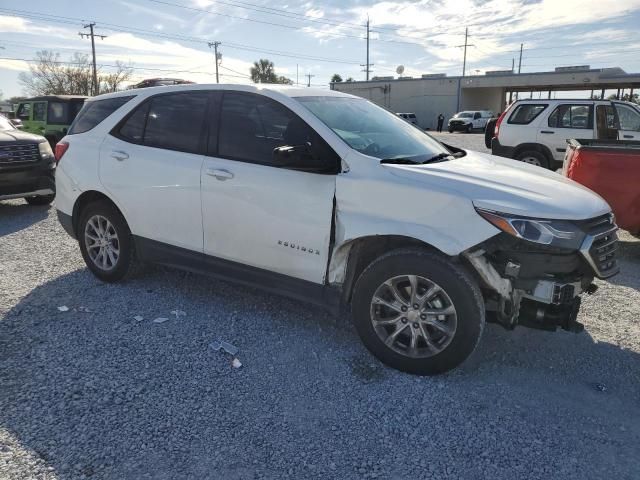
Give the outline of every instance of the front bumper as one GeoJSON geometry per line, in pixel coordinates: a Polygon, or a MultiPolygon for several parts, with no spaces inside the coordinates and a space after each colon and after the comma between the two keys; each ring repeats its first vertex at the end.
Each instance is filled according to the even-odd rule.
{"type": "Polygon", "coordinates": [[[471,123],[462,123],[456,122],[454,123],[449,123],[448,125],[448,129],[454,131],[465,131],[469,128],[473,128],[473,127],[471,123]]]}
{"type": "Polygon", "coordinates": [[[52,158],[46,158],[33,163],[25,164],[20,164],[0,165],[0,199],[17,198],[36,195],[45,195],[55,193],[55,160],[52,158]]]}

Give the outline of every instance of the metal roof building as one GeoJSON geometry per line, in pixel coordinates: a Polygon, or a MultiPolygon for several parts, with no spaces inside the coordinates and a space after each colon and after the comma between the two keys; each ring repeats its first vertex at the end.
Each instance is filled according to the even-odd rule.
{"type": "Polygon", "coordinates": [[[604,95],[605,90],[615,90],[633,94],[634,89],[640,94],[640,73],[628,74],[619,67],[611,68],[593,69],[588,66],[558,67],[554,71],[516,74],[512,70],[488,72],[483,75],[461,77],[457,76],[450,77],[445,74],[428,74],[418,78],[373,77],[370,81],[343,82],[330,84],[332,89],[366,98],[395,112],[411,112],[416,114],[419,125],[423,128],[435,129],[437,115],[442,112],[446,119],[461,110],[490,110],[497,113],[503,110],[510,99],[537,97],[548,98],[553,92],[564,91],[591,91],[595,95],[604,95]]]}

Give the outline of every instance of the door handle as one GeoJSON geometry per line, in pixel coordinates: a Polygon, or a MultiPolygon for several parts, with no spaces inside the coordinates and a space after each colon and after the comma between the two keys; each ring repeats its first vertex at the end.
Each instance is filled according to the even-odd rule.
{"type": "Polygon", "coordinates": [[[543,130],[539,133],[544,134],[552,134],[556,133],[553,131],[549,131],[543,130]]]}
{"type": "Polygon", "coordinates": [[[123,151],[112,151],[111,153],[111,157],[119,161],[123,161],[129,158],[129,154],[123,151]]]}
{"type": "Polygon", "coordinates": [[[215,177],[218,180],[223,181],[234,178],[234,174],[228,171],[229,170],[219,169],[212,169],[210,168],[206,170],[207,175],[215,177]]]}
{"type": "Polygon", "coordinates": [[[633,135],[623,135],[623,138],[629,139],[633,139],[634,138],[633,135]]]}

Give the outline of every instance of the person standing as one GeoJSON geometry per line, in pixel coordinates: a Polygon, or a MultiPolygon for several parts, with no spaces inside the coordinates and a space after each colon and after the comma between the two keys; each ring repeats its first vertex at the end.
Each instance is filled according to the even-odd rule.
{"type": "Polygon", "coordinates": [[[437,118],[437,132],[442,132],[443,125],[444,119],[444,115],[441,113],[440,113],[437,118]]]}

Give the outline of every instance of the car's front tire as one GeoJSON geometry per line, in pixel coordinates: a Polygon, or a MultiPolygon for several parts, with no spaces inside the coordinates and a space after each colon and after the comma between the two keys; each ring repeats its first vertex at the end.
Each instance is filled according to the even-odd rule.
{"type": "Polygon", "coordinates": [[[474,350],[481,336],[485,322],[485,311],[483,299],[477,284],[471,275],[462,267],[437,253],[419,249],[403,249],[390,252],[373,261],[363,272],[356,283],[352,303],[352,309],[355,327],[365,346],[382,362],[396,369],[413,374],[428,375],[443,373],[460,365],[474,350]]]}
{"type": "Polygon", "coordinates": [[[125,219],[115,206],[105,201],[97,201],[89,204],[82,209],[77,228],[77,236],[83,258],[90,271],[101,280],[108,282],[116,282],[135,273],[139,264],[136,254],[135,244],[125,219]]]}
{"type": "Polygon", "coordinates": [[[25,197],[25,201],[30,205],[35,206],[48,205],[52,203],[55,198],[55,193],[53,194],[39,196],[35,196],[25,197]]]}

